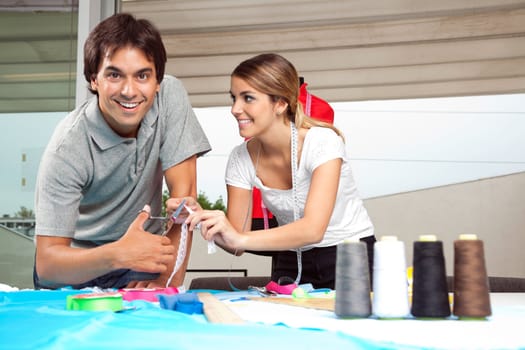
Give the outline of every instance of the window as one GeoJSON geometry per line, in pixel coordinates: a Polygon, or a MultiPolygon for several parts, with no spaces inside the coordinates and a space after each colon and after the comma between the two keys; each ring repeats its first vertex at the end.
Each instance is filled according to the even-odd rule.
{"type": "Polygon", "coordinates": [[[0,129],[2,133],[0,140],[0,161],[2,170],[0,177],[0,223],[25,234],[32,236],[34,225],[34,188],[39,161],[43,151],[58,121],[74,108],[75,98],[77,44],[78,1],[37,1],[34,6],[25,1],[21,6],[7,5],[0,7],[0,129]]]}

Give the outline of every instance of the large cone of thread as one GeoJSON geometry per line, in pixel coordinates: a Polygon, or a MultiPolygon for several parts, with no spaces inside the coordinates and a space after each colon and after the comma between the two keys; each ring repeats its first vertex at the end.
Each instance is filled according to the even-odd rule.
{"type": "Polygon", "coordinates": [[[461,318],[484,318],[491,315],[490,295],[490,291],[484,253],[483,241],[479,240],[476,235],[460,235],[459,239],[454,242],[454,295],[453,314],[461,318]]]}
{"type": "Polygon", "coordinates": [[[449,303],[445,261],[442,242],[437,240],[436,236],[432,235],[422,235],[419,241],[414,241],[413,252],[413,270],[412,301],[411,312],[413,316],[427,318],[442,318],[450,316],[451,312],[449,303]]]}
{"type": "Polygon", "coordinates": [[[384,236],[374,244],[373,293],[373,314],[379,318],[403,318],[409,315],[408,286],[405,251],[404,243],[398,240],[396,236],[384,236]]]}
{"type": "Polygon", "coordinates": [[[351,318],[368,317],[371,313],[370,283],[367,248],[365,243],[358,240],[346,240],[337,246],[336,270],[335,289],[336,287],[335,308],[335,313],[338,317],[345,318],[351,318]]]}

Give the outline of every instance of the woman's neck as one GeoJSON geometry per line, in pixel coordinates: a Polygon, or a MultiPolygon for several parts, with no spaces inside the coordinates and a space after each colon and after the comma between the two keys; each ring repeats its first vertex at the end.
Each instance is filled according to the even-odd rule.
{"type": "Polygon", "coordinates": [[[290,154],[290,143],[291,139],[290,124],[285,124],[277,128],[273,128],[271,131],[257,137],[258,146],[261,150],[261,153],[268,157],[278,156],[282,157],[290,154]]]}
{"type": "Polygon", "coordinates": [[[288,124],[286,132],[278,133],[268,138],[260,138],[253,141],[257,141],[253,146],[252,152],[257,175],[262,182],[268,187],[280,189],[290,189],[292,184],[291,164],[292,160],[291,153],[291,130],[288,124]]]}

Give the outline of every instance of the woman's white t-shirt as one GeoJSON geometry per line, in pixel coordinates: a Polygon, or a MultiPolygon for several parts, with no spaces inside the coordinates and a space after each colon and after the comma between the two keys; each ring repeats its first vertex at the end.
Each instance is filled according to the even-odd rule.
{"type": "MultiPolygon", "coordinates": [[[[339,185],[334,210],[323,239],[320,243],[302,248],[322,247],[333,246],[350,237],[361,238],[374,235],[373,225],[359,196],[346,153],[344,141],[332,129],[323,127],[313,127],[308,130],[304,142],[300,161],[296,174],[297,195],[299,212],[299,217],[304,216],[304,209],[313,171],[319,166],[328,161],[338,158],[343,160],[339,185]]],[[[287,224],[294,221],[294,202],[292,189],[285,190],[269,188],[256,176],[256,172],[247,149],[247,141],[234,148],[230,155],[227,166],[225,180],[227,185],[233,186],[250,190],[254,186],[260,189],[264,204],[276,218],[280,226],[287,224]]]]}

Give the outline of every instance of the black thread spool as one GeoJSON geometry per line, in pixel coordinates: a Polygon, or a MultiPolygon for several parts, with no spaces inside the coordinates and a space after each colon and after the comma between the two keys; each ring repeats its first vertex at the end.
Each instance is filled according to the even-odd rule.
{"type": "Polygon", "coordinates": [[[454,241],[454,295],[453,314],[461,318],[484,318],[491,315],[490,292],[484,254],[483,241],[479,240],[476,235],[460,235],[459,240],[454,241]]]}
{"type": "Polygon", "coordinates": [[[337,246],[336,270],[335,289],[336,287],[335,308],[335,313],[338,317],[345,318],[362,318],[370,316],[371,312],[370,285],[370,281],[368,261],[368,255],[365,243],[357,240],[347,240],[337,246]]]}
{"type": "Polygon", "coordinates": [[[414,242],[413,251],[413,291],[411,311],[412,315],[416,317],[431,318],[444,318],[450,316],[451,312],[448,294],[445,261],[442,242],[437,240],[434,235],[421,236],[419,241],[414,242]]]}

